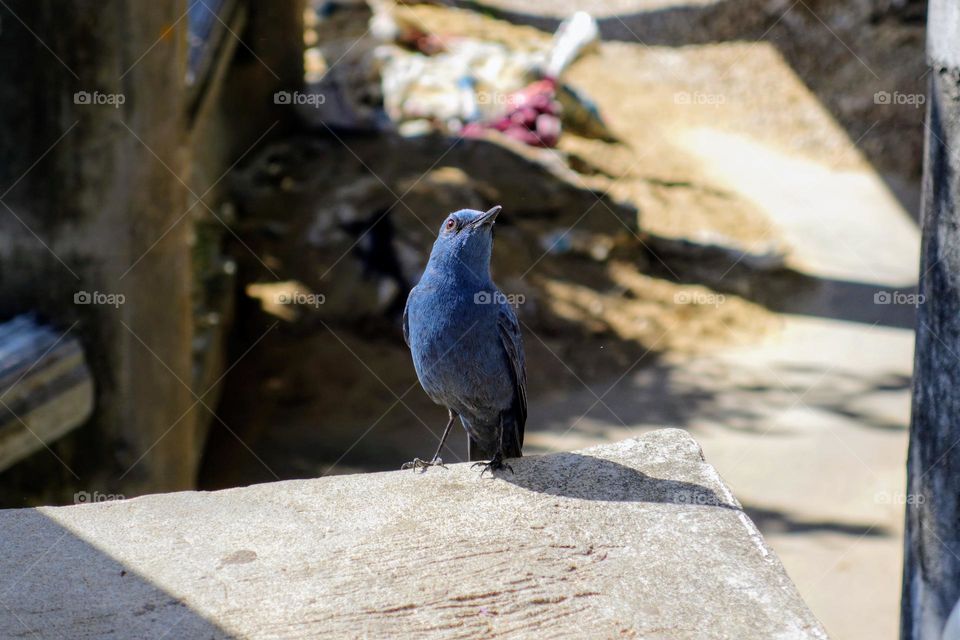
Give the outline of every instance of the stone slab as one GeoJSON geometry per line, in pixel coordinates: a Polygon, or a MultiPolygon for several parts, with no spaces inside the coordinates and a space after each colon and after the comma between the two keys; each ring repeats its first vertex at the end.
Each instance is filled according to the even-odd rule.
{"type": "Polygon", "coordinates": [[[0,612],[0,637],[141,638],[381,638],[565,637],[724,638],[826,638],[825,632],[802,601],[779,562],[714,469],[703,460],[699,445],[683,430],[666,429],[614,444],[511,461],[514,471],[483,477],[466,463],[420,472],[392,472],[273,483],[211,493],[187,492],[64,507],[0,511],[0,612]]]}

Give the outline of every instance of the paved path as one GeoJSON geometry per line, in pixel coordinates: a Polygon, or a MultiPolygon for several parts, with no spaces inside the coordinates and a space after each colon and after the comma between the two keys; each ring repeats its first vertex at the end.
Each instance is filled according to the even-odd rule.
{"type": "Polygon", "coordinates": [[[624,378],[610,390],[613,380],[579,392],[542,400],[531,408],[531,423],[537,429],[528,435],[528,449],[545,451],[614,440],[666,425],[683,425],[701,442],[706,455],[743,503],[783,562],[807,602],[835,639],[896,637],[898,621],[910,372],[913,338],[911,330],[858,325],[828,320],[786,317],[783,333],[765,345],[733,349],[693,359],[672,359],[624,378]],[[597,395],[604,399],[582,419],[584,408],[596,404],[597,395]]]}

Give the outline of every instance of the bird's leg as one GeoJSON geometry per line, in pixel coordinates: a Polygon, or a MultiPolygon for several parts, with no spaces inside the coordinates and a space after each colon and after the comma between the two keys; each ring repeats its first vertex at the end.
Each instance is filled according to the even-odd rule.
{"type": "Polygon", "coordinates": [[[512,473],[515,473],[510,465],[503,460],[503,448],[502,440],[503,432],[503,419],[501,414],[500,420],[498,438],[497,437],[498,449],[488,463],[480,462],[472,464],[471,469],[479,466],[483,467],[479,476],[483,477],[485,472],[490,471],[492,476],[497,471],[506,468],[512,473]]]}
{"type": "Polygon", "coordinates": [[[443,466],[442,458],[440,456],[441,451],[447,437],[457,416],[458,415],[451,410],[453,409],[448,409],[448,422],[443,433],[435,455],[434,455],[432,463],[443,466]]]}
{"type": "Polygon", "coordinates": [[[441,451],[447,437],[457,415],[449,408],[448,413],[449,419],[441,438],[438,448],[432,460],[428,462],[419,458],[414,458],[414,460],[403,464],[400,470],[413,469],[425,469],[431,466],[438,466],[446,468],[440,456],[441,451]]]}
{"type": "Polygon", "coordinates": [[[490,471],[492,475],[497,471],[506,468],[513,474],[513,469],[509,464],[504,462],[502,452],[498,450],[488,462],[477,462],[470,466],[474,468],[478,466],[483,467],[480,474],[481,478],[488,471],[490,471]]]}

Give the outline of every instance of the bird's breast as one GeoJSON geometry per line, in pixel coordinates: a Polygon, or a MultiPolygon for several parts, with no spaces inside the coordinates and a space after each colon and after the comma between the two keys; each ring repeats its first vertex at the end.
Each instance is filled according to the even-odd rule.
{"type": "Polygon", "coordinates": [[[441,289],[426,289],[411,297],[408,308],[409,341],[417,374],[424,389],[434,401],[450,406],[463,405],[460,410],[479,409],[507,403],[510,395],[510,380],[504,357],[497,324],[498,308],[493,304],[487,304],[482,297],[475,299],[476,291],[445,291],[441,289]]]}

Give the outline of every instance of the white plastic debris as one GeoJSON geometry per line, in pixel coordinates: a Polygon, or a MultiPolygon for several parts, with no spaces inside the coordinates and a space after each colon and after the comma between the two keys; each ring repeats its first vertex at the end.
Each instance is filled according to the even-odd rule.
{"type": "Polygon", "coordinates": [[[565,69],[590,45],[598,41],[599,35],[599,29],[596,20],[589,14],[583,11],[578,11],[561,23],[553,38],[553,45],[545,71],[546,77],[559,78],[565,69]]]}
{"type": "Polygon", "coordinates": [[[381,66],[381,80],[385,110],[391,119],[397,122],[410,119],[429,118],[444,122],[455,119],[467,122],[489,115],[504,107],[502,97],[524,86],[543,59],[543,55],[514,52],[499,44],[463,38],[450,44],[448,51],[431,56],[409,51],[397,46],[385,45],[378,47],[375,54],[381,66]]]}

